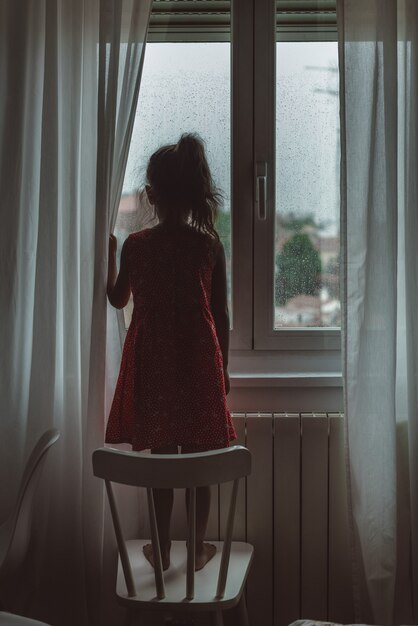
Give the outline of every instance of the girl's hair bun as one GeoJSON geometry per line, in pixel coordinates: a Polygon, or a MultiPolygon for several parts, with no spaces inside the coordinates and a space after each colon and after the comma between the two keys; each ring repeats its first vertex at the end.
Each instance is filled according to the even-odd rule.
{"type": "Polygon", "coordinates": [[[151,157],[147,169],[147,181],[154,188],[157,204],[179,214],[189,213],[190,222],[197,230],[208,233],[218,239],[214,226],[218,209],[221,203],[222,197],[215,185],[206,158],[203,140],[196,134],[192,133],[184,133],[176,144],[163,146],[156,151],[151,157]]]}
{"type": "Polygon", "coordinates": [[[180,167],[183,166],[189,168],[194,165],[196,166],[199,162],[206,158],[205,156],[204,145],[202,140],[198,135],[190,133],[184,133],[180,138],[174,149],[177,154],[180,163],[180,167]]]}
{"type": "Polygon", "coordinates": [[[185,133],[181,135],[181,136],[175,148],[179,152],[199,149],[203,149],[203,142],[201,138],[197,134],[191,133],[185,133]]]}

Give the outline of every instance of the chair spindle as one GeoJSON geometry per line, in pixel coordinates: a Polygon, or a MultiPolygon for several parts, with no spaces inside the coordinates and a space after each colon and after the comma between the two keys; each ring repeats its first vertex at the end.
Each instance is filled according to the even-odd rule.
{"type": "Polygon", "coordinates": [[[156,518],[153,493],[152,488],[147,488],[147,497],[149,513],[151,536],[151,541],[153,553],[154,569],[155,581],[157,596],[158,599],[165,599],[165,590],[163,574],[161,553],[158,530],[156,518]]]}
{"type": "Polygon", "coordinates": [[[216,598],[221,598],[224,596],[228,570],[231,550],[232,535],[234,523],[237,495],[239,483],[239,479],[234,480],[229,509],[227,523],[226,535],[223,547],[220,567],[217,587],[216,598]]]}
{"type": "Polygon", "coordinates": [[[186,598],[191,601],[194,597],[194,588],[195,566],[196,538],[196,488],[190,488],[189,492],[188,531],[187,556],[186,596],[186,598]]]}
{"type": "Polygon", "coordinates": [[[126,547],[121,528],[121,526],[111,483],[109,480],[105,480],[106,489],[110,507],[116,537],[123,571],[128,594],[128,597],[135,597],[136,593],[131,567],[126,547]]]}

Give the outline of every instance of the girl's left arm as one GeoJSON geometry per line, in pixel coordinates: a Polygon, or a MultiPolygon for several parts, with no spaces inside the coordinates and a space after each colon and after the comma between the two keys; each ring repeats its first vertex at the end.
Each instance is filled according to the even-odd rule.
{"type": "Polygon", "coordinates": [[[230,386],[228,368],[229,334],[230,325],[227,298],[227,288],[226,265],[225,254],[223,246],[219,243],[217,254],[212,276],[211,307],[216,329],[216,333],[218,338],[223,359],[224,378],[226,393],[229,392],[230,386]]]}
{"type": "Polygon", "coordinates": [[[118,275],[116,262],[117,240],[112,233],[109,237],[108,275],[107,282],[107,296],[111,305],[119,309],[125,307],[128,302],[131,292],[129,278],[127,256],[127,241],[126,239],[121,251],[120,268],[118,275]]]}

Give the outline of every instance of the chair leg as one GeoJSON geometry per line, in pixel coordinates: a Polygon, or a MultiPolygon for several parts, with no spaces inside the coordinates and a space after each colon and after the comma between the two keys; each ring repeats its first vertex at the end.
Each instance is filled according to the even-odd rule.
{"type": "Polygon", "coordinates": [[[215,626],[223,626],[223,618],[221,609],[216,611],[212,612],[212,625],[215,626]]]}
{"type": "Polygon", "coordinates": [[[245,596],[243,592],[237,607],[238,611],[239,621],[239,626],[249,626],[248,616],[247,612],[245,596]]]}

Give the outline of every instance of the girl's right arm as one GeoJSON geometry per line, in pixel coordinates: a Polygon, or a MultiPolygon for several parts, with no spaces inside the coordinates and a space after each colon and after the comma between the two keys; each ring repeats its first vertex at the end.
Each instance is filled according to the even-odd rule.
{"type": "Polygon", "coordinates": [[[216,328],[216,332],[222,353],[225,385],[226,393],[228,393],[230,387],[228,369],[229,335],[230,324],[227,297],[227,287],[226,268],[225,253],[222,245],[220,242],[212,276],[211,308],[216,328]]]}
{"type": "Polygon", "coordinates": [[[125,307],[128,302],[131,293],[129,279],[127,256],[127,241],[126,239],[121,251],[120,268],[118,275],[116,262],[117,240],[112,233],[109,237],[108,275],[107,284],[107,296],[111,305],[119,309],[125,307]]]}

